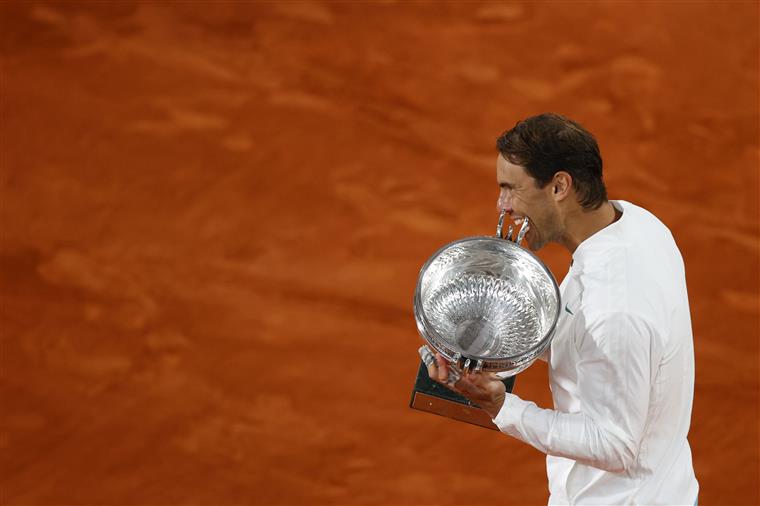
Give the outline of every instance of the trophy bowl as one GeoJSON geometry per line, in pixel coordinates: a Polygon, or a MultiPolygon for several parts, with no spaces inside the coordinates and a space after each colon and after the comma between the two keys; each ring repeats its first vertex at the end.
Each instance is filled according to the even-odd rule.
{"type": "Polygon", "coordinates": [[[560,301],[559,287],[551,272],[538,257],[518,244],[526,231],[527,219],[515,243],[511,241],[511,226],[507,239],[501,238],[502,212],[496,237],[483,236],[463,239],[447,244],[431,256],[422,267],[414,295],[414,313],[419,332],[431,347],[460,369],[497,372],[503,377],[513,376],[531,365],[550,345],[559,315],[560,301]]]}

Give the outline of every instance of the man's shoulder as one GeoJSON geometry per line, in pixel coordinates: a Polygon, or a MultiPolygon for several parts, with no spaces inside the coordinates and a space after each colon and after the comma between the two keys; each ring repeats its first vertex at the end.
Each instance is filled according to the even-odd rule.
{"type": "Polygon", "coordinates": [[[625,224],[630,226],[623,227],[629,232],[634,231],[643,232],[642,227],[649,229],[654,229],[671,236],[670,230],[662,220],[651,211],[639,205],[623,200],[610,201],[619,209],[623,211],[623,215],[626,216],[625,224]]]}
{"type": "Polygon", "coordinates": [[[674,301],[669,301],[669,295],[672,291],[669,287],[676,284],[674,276],[676,258],[664,250],[656,254],[647,249],[646,243],[633,245],[620,243],[609,248],[592,262],[584,266],[578,280],[580,285],[578,305],[586,320],[585,325],[592,325],[596,322],[633,316],[642,318],[651,322],[661,322],[665,320],[668,308],[674,301]]]}

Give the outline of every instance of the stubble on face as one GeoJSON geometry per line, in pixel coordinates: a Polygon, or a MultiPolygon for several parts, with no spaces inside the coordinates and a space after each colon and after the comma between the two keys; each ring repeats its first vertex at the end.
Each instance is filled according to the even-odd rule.
{"type": "Polygon", "coordinates": [[[506,159],[500,154],[497,159],[497,181],[501,189],[499,207],[507,209],[512,220],[527,217],[530,222],[530,228],[526,236],[526,241],[529,248],[534,251],[538,250],[548,243],[551,238],[554,208],[547,188],[539,188],[535,179],[529,175],[524,167],[513,163],[506,159]]]}

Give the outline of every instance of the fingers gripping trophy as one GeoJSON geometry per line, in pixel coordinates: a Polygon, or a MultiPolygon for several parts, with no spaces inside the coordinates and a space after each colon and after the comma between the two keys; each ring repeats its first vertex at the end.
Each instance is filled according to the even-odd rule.
{"type": "Polygon", "coordinates": [[[414,314],[419,333],[427,343],[418,349],[422,360],[410,403],[412,408],[495,429],[491,420],[498,411],[498,398],[513,389],[515,375],[527,368],[549,347],[559,317],[560,299],[559,287],[551,272],[537,256],[520,245],[531,224],[526,217],[515,235],[516,226],[510,224],[505,237],[503,231],[506,211],[502,210],[498,220],[496,235],[466,238],[447,244],[434,253],[421,268],[414,296],[414,314]]]}

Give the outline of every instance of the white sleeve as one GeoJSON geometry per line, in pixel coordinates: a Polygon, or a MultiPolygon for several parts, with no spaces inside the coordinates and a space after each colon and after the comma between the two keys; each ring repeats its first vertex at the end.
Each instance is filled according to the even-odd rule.
{"type": "Polygon", "coordinates": [[[578,395],[581,400],[580,412],[568,413],[541,408],[512,394],[507,394],[504,404],[494,421],[501,431],[522,440],[547,454],[569,458],[597,468],[613,472],[623,472],[635,461],[647,416],[650,388],[650,372],[652,357],[656,337],[651,325],[641,319],[622,313],[606,314],[587,327],[585,334],[576,345],[580,357],[576,366],[578,377],[578,395]]]}

